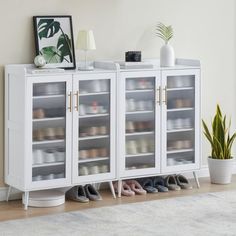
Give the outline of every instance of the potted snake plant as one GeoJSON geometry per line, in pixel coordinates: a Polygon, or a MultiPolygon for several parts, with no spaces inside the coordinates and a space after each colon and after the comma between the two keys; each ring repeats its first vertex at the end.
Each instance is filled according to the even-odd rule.
{"type": "Polygon", "coordinates": [[[231,154],[232,146],[236,137],[236,132],[230,135],[230,131],[231,121],[227,124],[226,115],[223,116],[219,105],[217,105],[216,112],[211,125],[211,132],[204,121],[202,120],[203,125],[204,133],[211,146],[211,156],[208,157],[208,163],[210,175],[211,183],[220,184],[229,184],[231,181],[233,166],[234,159],[231,154]]]}

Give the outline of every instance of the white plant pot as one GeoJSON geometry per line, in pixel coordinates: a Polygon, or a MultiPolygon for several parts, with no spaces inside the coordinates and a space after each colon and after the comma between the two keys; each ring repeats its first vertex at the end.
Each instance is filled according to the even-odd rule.
{"type": "Polygon", "coordinates": [[[160,66],[163,67],[171,67],[175,66],[175,55],[174,50],[172,46],[168,44],[166,44],[162,46],[160,52],[160,66]]]}
{"type": "Polygon", "coordinates": [[[234,158],[230,159],[224,159],[226,160],[218,159],[213,159],[210,157],[208,157],[208,163],[210,175],[211,183],[218,184],[227,184],[231,183],[232,172],[233,170],[234,158]]]}

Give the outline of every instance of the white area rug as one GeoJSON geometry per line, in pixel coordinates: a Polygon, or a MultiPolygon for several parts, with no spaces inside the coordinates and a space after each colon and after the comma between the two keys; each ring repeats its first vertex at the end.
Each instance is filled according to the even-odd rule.
{"type": "Polygon", "coordinates": [[[121,236],[147,236],[151,235],[156,236],[209,236],[218,235],[231,236],[236,235],[236,191],[204,194],[187,197],[174,198],[122,205],[92,209],[80,211],[40,217],[32,218],[24,220],[17,220],[4,222],[0,223],[0,236],[6,236],[10,235],[19,236],[32,236],[36,235],[43,236],[45,235],[50,236],[73,236],[108,236],[112,235],[121,236]]]}

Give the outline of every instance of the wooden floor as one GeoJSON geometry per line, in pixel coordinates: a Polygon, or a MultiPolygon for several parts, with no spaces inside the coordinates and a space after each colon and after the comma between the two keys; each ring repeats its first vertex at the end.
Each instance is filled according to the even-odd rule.
{"type": "Polygon", "coordinates": [[[49,208],[34,208],[30,207],[26,212],[23,208],[21,201],[0,202],[0,221],[3,221],[15,219],[20,219],[51,214],[61,213],[66,212],[75,211],[92,208],[98,207],[111,206],[130,203],[146,201],[156,200],[175,197],[188,196],[196,194],[212,192],[218,192],[223,191],[236,190],[236,175],[232,178],[232,183],[229,185],[220,185],[210,184],[209,179],[207,178],[200,178],[201,189],[197,189],[194,182],[192,182],[195,189],[191,190],[172,191],[167,193],[149,194],[143,196],[137,195],[133,197],[125,197],[114,199],[109,191],[105,191],[101,192],[103,199],[102,201],[85,203],[80,203],[68,201],[63,205],[57,207],[49,208]]]}

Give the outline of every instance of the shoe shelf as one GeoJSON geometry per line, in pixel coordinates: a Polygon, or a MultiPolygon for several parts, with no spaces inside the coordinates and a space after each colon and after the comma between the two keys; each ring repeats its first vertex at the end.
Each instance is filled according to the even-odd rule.
{"type": "Polygon", "coordinates": [[[190,90],[194,90],[194,87],[183,87],[181,88],[167,88],[167,91],[183,91],[190,90]]]}
{"type": "Polygon", "coordinates": [[[144,111],[138,111],[126,112],[126,115],[141,114],[146,114],[155,112],[152,110],[146,110],[144,111]]]}
{"type": "Polygon", "coordinates": [[[44,167],[56,166],[65,165],[65,164],[64,160],[63,162],[53,162],[49,163],[35,164],[31,167],[35,168],[44,167]]]}
{"type": "Polygon", "coordinates": [[[103,113],[105,114],[95,114],[87,115],[79,116],[79,119],[90,118],[92,118],[105,117],[110,115],[107,113],[103,113]]]}
{"type": "Polygon", "coordinates": [[[65,117],[52,117],[54,118],[49,118],[37,119],[33,119],[33,122],[39,122],[54,121],[58,121],[65,120],[65,117]]]}
{"type": "Polygon", "coordinates": [[[37,96],[33,96],[33,98],[34,100],[41,99],[56,98],[63,98],[66,96],[63,94],[59,94],[57,95],[47,95],[37,96]]]}
{"type": "Polygon", "coordinates": [[[33,145],[37,145],[50,144],[59,143],[63,143],[66,141],[63,139],[57,139],[55,140],[51,140],[37,141],[33,141],[33,145]]]}
{"type": "Polygon", "coordinates": [[[179,153],[192,152],[195,150],[191,148],[192,149],[180,149],[168,151],[167,150],[167,154],[172,154],[179,153]]]}
{"type": "Polygon", "coordinates": [[[83,93],[85,94],[81,93],[80,92],[79,97],[95,96],[100,95],[108,95],[111,93],[107,92],[98,92],[96,93],[83,93]]]}
{"type": "Polygon", "coordinates": [[[83,137],[79,138],[79,141],[83,141],[97,139],[102,139],[109,138],[109,135],[100,135],[96,136],[91,136],[83,137]]]}
{"type": "Polygon", "coordinates": [[[154,133],[154,131],[148,131],[146,132],[140,132],[126,133],[126,136],[133,136],[146,135],[153,135],[154,133]]]}
{"type": "Polygon", "coordinates": [[[109,157],[99,157],[95,158],[92,158],[82,159],[77,162],[80,163],[95,162],[100,161],[109,160],[109,157]]]}
{"type": "Polygon", "coordinates": [[[155,90],[151,89],[137,89],[135,90],[126,90],[126,93],[141,93],[152,92],[155,90]]]}
{"type": "Polygon", "coordinates": [[[156,154],[152,153],[138,153],[136,154],[130,154],[126,155],[126,158],[138,157],[145,156],[151,156],[156,154]]]}
{"type": "Polygon", "coordinates": [[[167,112],[174,112],[187,111],[192,111],[195,109],[192,107],[187,107],[185,108],[181,108],[167,109],[167,112]]]}
{"type": "Polygon", "coordinates": [[[167,130],[167,133],[172,133],[183,132],[187,132],[194,131],[194,128],[184,128],[182,129],[183,128],[179,129],[167,130]]]}
{"type": "MultiPolygon", "coordinates": [[[[35,75],[30,73],[31,67],[8,65],[5,71],[5,124],[9,124],[5,128],[5,183],[26,193],[25,201],[29,191],[67,187],[80,184],[96,183],[169,174],[192,171],[200,169],[200,118],[200,72],[199,61],[179,60],[175,63],[183,63],[182,67],[164,68],[155,66],[151,69],[141,69],[123,70],[113,63],[107,64],[107,71],[102,69],[87,72],[75,70],[67,71],[59,74],[51,72],[43,75],[35,75]],[[178,160],[178,167],[168,165],[168,157],[178,160]],[[26,111],[24,116],[19,116],[17,110],[26,111]],[[191,164],[186,167],[186,163],[192,160],[191,164]],[[180,159],[186,159],[181,164],[180,159]],[[14,152],[10,151],[14,146],[14,152]],[[14,163],[13,167],[8,163],[14,163]],[[26,155],[18,155],[22,153],[26,155]]],[[[102,67],[105,63],[94,62],[94,66],[102,67]]],[[[170,158],[169,163],[175,162],[170,158]]]]}

